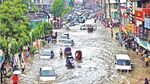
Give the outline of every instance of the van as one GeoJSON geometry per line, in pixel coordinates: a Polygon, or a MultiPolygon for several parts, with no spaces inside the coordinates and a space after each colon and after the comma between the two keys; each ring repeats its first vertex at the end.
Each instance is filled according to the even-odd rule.
{"type": "Polygon", "coordinates": [[[126,70],[127,71],[131,71],[133,68],[133,64],[132,64],[130,59],[128,55],[124,54],[116,54],[115,57],[115,67],[118,71],[122,71],[126,70]]]}

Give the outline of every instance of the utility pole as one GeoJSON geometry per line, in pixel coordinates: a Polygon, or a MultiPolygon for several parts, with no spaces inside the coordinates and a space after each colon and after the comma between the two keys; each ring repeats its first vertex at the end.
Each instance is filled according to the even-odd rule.
{"type": "Polygon", "coordinates": [[[103,16],[102,17],[103,14],[103,0],[101,0],[101,19],[103,16]]]}
{"type": "Polygon", "coordinates": [[[109,8],[109,17],[111,20],[111,5],[110,0],[108,0],[109,8]]]}
{"type": "Polygon", "coordinates": [[[118,0],[118,4],[119,16],[119,27],[120,39],[120,43],[122,47],[122,35],[121,31],[122,23],[122,18],[121,9],[121,5],[120,0],[118,0]]]}
{"type": "Polygon", "coordinates": [[[106,0],[104,0],[104,7],[105,19],[106,21],[107,16],[107,12],[106,8],[107,8],[106,0]]]}
{"type": "Polygon", "coordinates": [[[108,0],[109,8],[109,23],[111,24],[109,24],[111,28],[111,38],[113,38],[113,34],[112,23],[111,10],[111,5],[110,0],[108,0]]]}

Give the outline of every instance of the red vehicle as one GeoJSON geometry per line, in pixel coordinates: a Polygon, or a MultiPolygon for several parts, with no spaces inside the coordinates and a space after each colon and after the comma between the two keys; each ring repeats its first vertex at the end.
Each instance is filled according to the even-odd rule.
{"type": "Polygon", "coordinates": [[[81,62],[82,58],[82,52],[83,51],[79,50],[75,52],[75,59],[77,62],[81,62]]]}

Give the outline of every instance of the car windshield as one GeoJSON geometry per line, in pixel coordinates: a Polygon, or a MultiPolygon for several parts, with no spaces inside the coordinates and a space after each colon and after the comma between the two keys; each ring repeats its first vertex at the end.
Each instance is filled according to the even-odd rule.
{"type": "Polygon", "coordinates": [[[43,56],[50,56],[51,54],[51,52],[49,51],[42,51],[41,54],[43,56]]]}
{"type": "Polygon", "coordinates": [[[59,38],[68,39],[67,35],[63,36],[59,36],[61,37],[59,38]]]}
{"type": "Polygon", "coordinates": [[[64,40],[63,43],[67,44],[71,44],[73,42],[70,40],[64,40]]]}
{"type": "Polygon", "coordinates": [[[54,76],[55,75],[53,70],[43,70],[40,72],[40,76],[45,77],[54,76]]]}
{"type": "Polygon", "coordinates": [[[130,65],[130,60],[117,60],[117,65],[130,65]]]}

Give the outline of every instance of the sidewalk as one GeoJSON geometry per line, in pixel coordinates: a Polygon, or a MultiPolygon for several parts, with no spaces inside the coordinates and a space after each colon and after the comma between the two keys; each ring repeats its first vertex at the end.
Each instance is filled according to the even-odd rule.
{"type": "MultiPolygon", "coordinates": [[[[122,74],[125,78],[126,77],[130,84],[144,84],[144,79],[147,78],[149,79],[149,83],[150,81],[150,65],[147,67],[145,67],[145,63],[141,60],[141,57],[136,54],[137,53],[132,50],[133,49],[128,49],[130,50],[127,50],[127,54],[130,56],[131,60],[134,65],[134,70],[130,72],[132,73],[127,74],[125,73],[126,74],[122,73],[121,76],[122,74]]],[[[119,28],[113,28],[113,37],[112,42],[116,42],[115,37],[115,33],[118,32],[119,32],[119,28]]],[[[110,34],[111,32],[111,28],[106,28],[103,26],[110,34]]],[[[124,45],[123,48],[125,49],[124,45]]],[[[99,23],[101,24],[100,21],[99,23]]],[[[125,84],[124,82],[123,84],[125,84]]]]}

